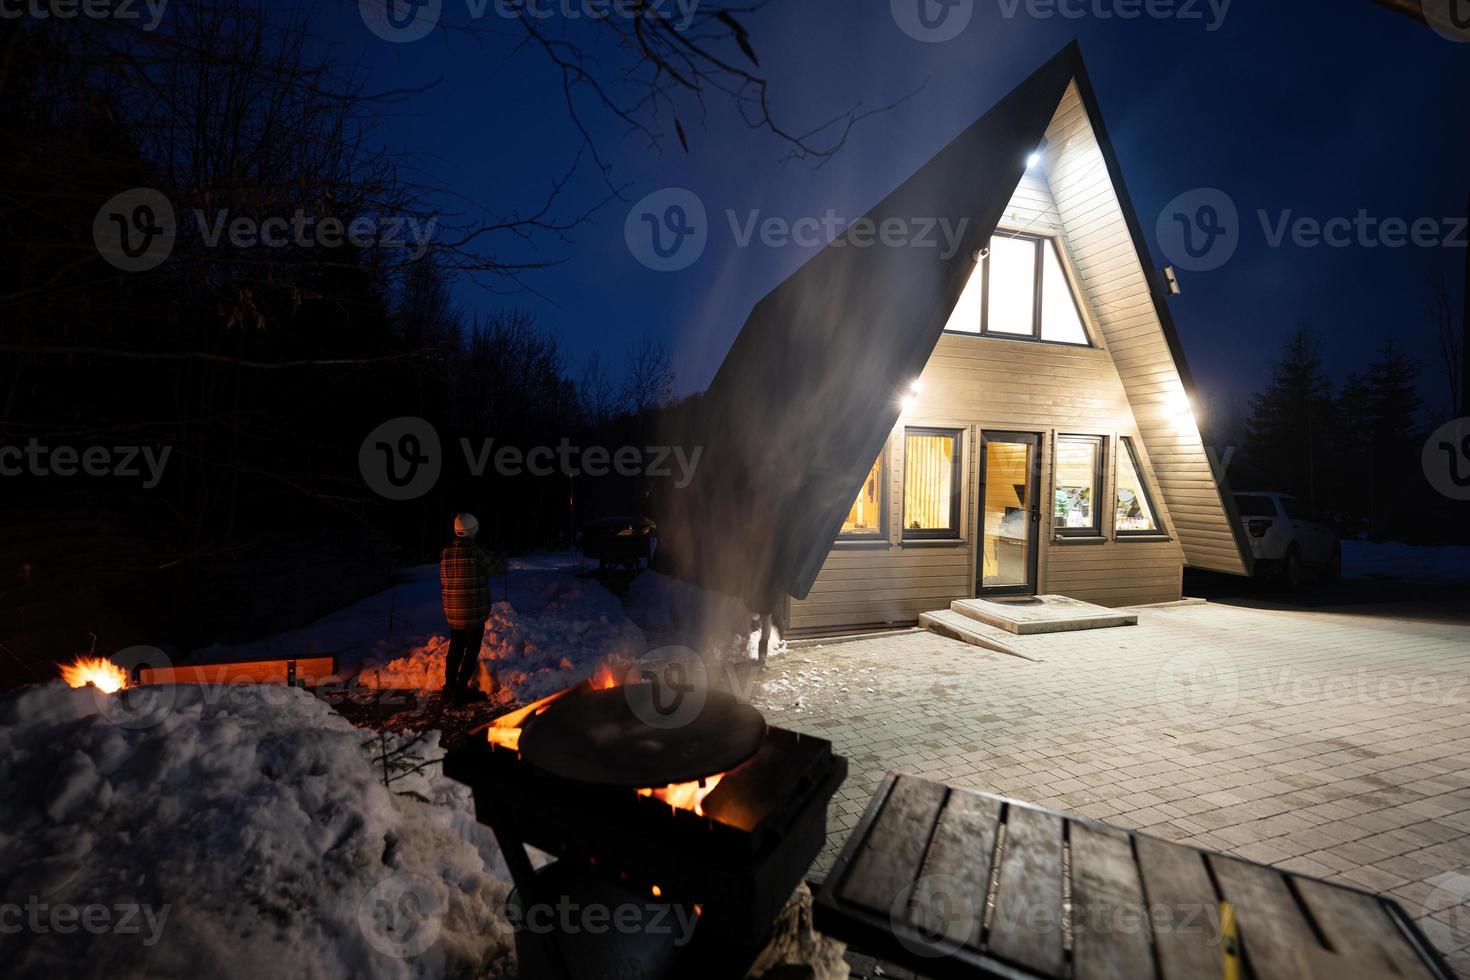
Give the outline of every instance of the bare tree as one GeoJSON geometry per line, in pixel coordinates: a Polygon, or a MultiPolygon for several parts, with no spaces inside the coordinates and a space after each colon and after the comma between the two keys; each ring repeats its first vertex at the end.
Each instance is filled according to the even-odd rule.
{"type": "Polygon", "coordinates": [[[1465,325],[1456,311],[1457,304],[1447,279],[1441,270],[1430,268],[1426,274],[1428,289],[1427,313],[1434,326],[1443,374],[1448,387],[1447,417],[1453,417],[1460,408],[1463,386],[1465,325]]]}
{"type": "Polygon", "coordinates": [[[578,392],[583,411],[589,422],[595,425],[603,424],[613,418],[621,408],[619,392],[599,354],[595,352],[585,362],[578,380],[578,392]]]}
{"type": "Polygon", "coordinates": [[[650,410],[668,405],[675,398],[676,376],[667,347],[645,334],[638,343],[627,352],[627,372],[624,383],[624,400],[632,414],[641,415],[650,410]]]}

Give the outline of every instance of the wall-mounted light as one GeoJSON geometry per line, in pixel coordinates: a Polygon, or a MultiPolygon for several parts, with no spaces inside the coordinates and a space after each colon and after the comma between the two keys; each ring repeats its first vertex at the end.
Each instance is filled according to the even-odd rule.
{"type": "Polygon", "coordinates": [[[1040,152],[1032,152],[1028,157],[1026,162],[1028,169],[1033,168],[1039,164],[1042,158],[1040,152]]]}
{"type": "Polygon", "coordinates": [[[1171,265],[1166,265],[1161,269],[1161,273],[1165,287],[1169,295],[1173,296],[1177,296],[1181,294],[1181,290],[1176,273],[1175,268],[1171,265]]]}
{"type": "Polygon", "coordinates": [[[902,397],[900,402],[902,411],[906,413],[910,411],[917,405],[918,397],[922,392],[922,384],[918,379],[911,383],[909,391],[902,397]]]}

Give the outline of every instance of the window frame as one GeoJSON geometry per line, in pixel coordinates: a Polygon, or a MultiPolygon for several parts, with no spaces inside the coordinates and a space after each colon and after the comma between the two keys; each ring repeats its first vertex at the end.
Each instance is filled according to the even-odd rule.
{"type": "MultiPolygon", "coordinates": [[[[1155,525],[1154,529],[1117,529],[1115,518],[1113,531],[1115,538],[1159,538],[1168,536],[1161,513],[1157,507],[1148,482],[1148,477],[1140,459],[1131,436],[1122,435],[1118,437],[1119,452],[1127,452],[1137,478],[1146,505],[1155,525]]],[[[1116,519],[1117,499],[1117,474],[1122,469],[1115,464],[1115,473],[1112,511],[1116,519]]]]}
{"type": "Polygon", "coordinates": [[[964,492],[964,428],[926,426],[905,426],[903,430],[903,481],[900,511],[901,539],[908,542],[925,541],[963,541],[963,530],[961,506],[964,492]],[[908,457],[908,439],[909,435],[924,436],[941,436],[951,438],[954,442],[951,466],[950,527],[941,529],[909,529],[906,519],[906,507],[909,491],[907,467],[908,457]]]}
{"type": "Polygon", "coordinates": [[[1068,266],[1059,236],[1037,232],[1008,230],[998,228],[992,236],[1033,242],[1036,250],[1033,275],[1032,330],[1030,334],[993,332],[989,329],[991,249],[988,243],[978,271],[981,276],[980,324],[978,332],[945,329],[944,334],[963,337],[1003,339],[1093,349],[1097,345],[1092,341],[1093,333],[1068,266]],[[1043,322],[1043,280],[1045,265],[1044,248],[1049,246],[1056,249],[1059,270],[1066,282],[1067,291],[1087,340],[1083,343],[1044,339],[1041,334],[1043,322]]]}
{"type": "Polygon", "coordinates": [[[875,543],[886,543],[889,538],[889,515],[888,511],[889,499],[889,444],[886,439],[883,448],[875,462],[879,469],[879,528],[876,532],[854,533],[843,532],[840,528],[835,540],[837,544],[871,545],[875,543]]]}
{"type": "Polygon", "coordinates": [[[1049,510],[1053,537],[1068,539],[1098,539],[1104,536],[1101,501],[1104,497],[1107,484],[1105,480],[1108,437],[1103,435],[1072,433],[1058,433],[1052,440],[1053,454],[1051,480],[1052,498],[1049,510]],[[1093,481],[1093,524],[1083,527],[1059,527],[1055,525],[1056,515],[1055,510],[1059,453],[1064,443],[1074,443],[1087,444],[1095,447],[1093,481]]]}

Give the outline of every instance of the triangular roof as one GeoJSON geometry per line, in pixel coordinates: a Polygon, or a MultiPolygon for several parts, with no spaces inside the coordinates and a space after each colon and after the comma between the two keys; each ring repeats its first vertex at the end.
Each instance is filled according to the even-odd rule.
{"type": "MultiPolygon", "coordinates": [[[[744,599],[752,610],[772,611],[783,595],[806,597],[865,476],[900,416],[900,399],[928,361],[974,267],[974,254],[990,239],[1033,153],[1059,119],[1059,108],[1070,94],[1081,99],[1140,260],[1149,257],[1096,107],[1077,44],[1064,48],[866,214],[869,228],[889,220],[945,222],[964,230],[959,250],[855,244],[853,225],[756,304],[680,438],[704,449],[691,485],[671,495],[661,515],[661,543],[677,574],[744,599]]],[[[1213,502],[1196,496],[1194,504],[1209,511],[1211,536],[1193,556],[1182,523],[1176,520],[1190,563],[1232,572],[1247,569],[1229,499],[1209,476],[1213,502]]],[[[1191,391],[1189,372],[1154,275],[1144,274],[1157,328],[1163,333],[1180,383],[1191,391]]],[[[1139,417],[1141,436],[1152,453],[1144,417],[1139,417]]],[[[1168,498],[1170,484],[1159,474],[1161,487],[1168,498]]],[[[1199,461],[1205,456],[1194,431],[1199,461]]],[[[1197,467],[1186,476],[1198,483],[1197,467]]]]}

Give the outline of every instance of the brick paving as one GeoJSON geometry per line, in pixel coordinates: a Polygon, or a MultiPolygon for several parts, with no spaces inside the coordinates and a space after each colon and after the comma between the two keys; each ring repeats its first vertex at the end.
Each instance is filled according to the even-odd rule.
{"type": "Polygon", "coordinates": [[[828,738],[849,761],[852,773],[833,802],[828,843],[813,872],[823,876],[887,770],[898,770],[1034,802],[1155,835],[1387,894],[1403,906],[1462,976],[1470,977],[1470,629],[1466,625],[1351,613],[1260,610],[1214,605],[1141,608],[1137,627],[1016,638],[1014,646],[1041,663],[990,652],[923,632],[791,650],[773,660],[752,697],[772,723],[828,738]]]}

